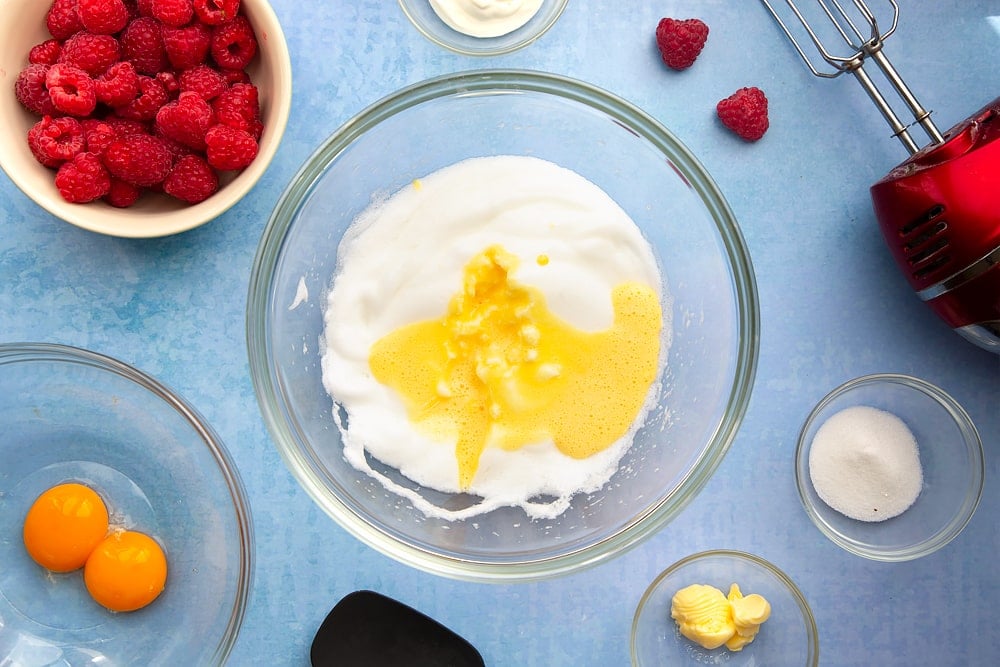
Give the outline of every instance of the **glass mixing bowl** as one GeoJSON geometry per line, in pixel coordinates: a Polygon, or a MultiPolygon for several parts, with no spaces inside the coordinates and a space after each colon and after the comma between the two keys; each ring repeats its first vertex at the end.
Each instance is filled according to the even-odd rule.
{"type": "Polygon", "coordinates": [[[834,389],[816,405],[806,419],[799,436],[796,452],[795,475],[801,501],[808,516],[823,534],[848,552],[874,560],[893,562],[911,560],[933,553],[955,539],[970,521],[981,499],[985,474],[983,446],[976,428],[968,414],[948,393],[921,379],[899,374],[874,374],[853,379],[834,389]],[[811,448],[817,432],[829,418],[841,411],[854,406],[866,406],[889,412],[904,422],[916,441],[923,476],[920,492],[913,504],[899,515],[880,522],[860,521],[841,514],[823,501],[812,484],[809,465],[811,448]]]}
{"type": "Polygon", "coordinates": [[[242,484],[223,443],[192,407],[154,379],[118,361],[86,350],[47,344],[1,344],[0,349],[0,423],[5,431],[0,443],[0,654],[3,665],[223,665],[233,647],[246,610],[253,577],[253,534],[248,504],[242,484]],[[165,548],[168,571],[165,590],[148,606],[134,612],[112,613],[99,606],[87,593],[80,570],[57,575],[42,568],[29,557],[22,542],[23,521],[34,500],[47,488],[71,480],[94,488],[108,506],[111,524],[147,533],[165,548]]]}
{"type": "MultiPolygon", "coordinates": [[[[663,125],[632,105],[590,85],[551,74],[523,71],[479,71],[447,75],[408,87],[370,106],[345,124],[309,158],[279,200],[259,244],[249,286],[247,330],[251,374],[264,419],[283,458],[304,489],[334,519],[363,542],[403,562],[434,573],[472,580],[528,580],[567,572],[608,559],[639,542],[670,521],[705,484],[727,451],[746,410],[757,363],[759,330],[757,293],[750,260],[736,221],[715,184],[696,159],[663,125]],[[345,460],[332,402],[323,387],[320,355],[325,294],[332,283],[341,235],[370,202],[445,166],[470,157],[509,154],[532,155],[569,168],[602,188],[633,218],[654,250],[673,323],[672,340],[657,402],[611,480],[597,492],[577,495],[568,510],[553,520],[530,520],[523,510],[507,508],[455,522],[428,517],[345,460]]],[[[424,497],[441,501],[440,494],[418,487],[424,497]]]]}
{"type": "Polygon", "coordinates": [[[704,664],[723,664],[733,667],[816,667],[819,663],[819,639],[816,623],[809,605],[801,592],[791,579],[774,565],[757,555],[731,550],[712,550],[691,555],[673,564],[656,577],[644,593],[637,607],[631,630],[631,646],[632,664],[638,667],[673,667],[704,664]],[[726,595],[734,582],[738,585],[744,595],[761,594],[771,606],[771,616],[761,625],[756,639],[739,651],[729,651],[724,647],[708,650],[684,637],[671,616],[671,601],[676,592],[692,584],[704,584],[716,587],[726,595]]]}

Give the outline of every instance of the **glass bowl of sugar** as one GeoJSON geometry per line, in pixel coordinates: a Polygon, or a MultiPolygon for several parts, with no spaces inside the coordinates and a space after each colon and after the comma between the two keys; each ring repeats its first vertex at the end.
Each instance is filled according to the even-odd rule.
{"type": "Polygon", "coordinates": [[[869,559],[890,562],[916,559],[942,548],[960,534],[979,505],[984,481],[983,449],[980,437],[967,412],[947,393],[922,379],[900,374],[878,374],[855,378],[834,389],[812,409],[799,435],[796,456],[796,482],[805,511],[822,533],[847,551],[869,559]]]}

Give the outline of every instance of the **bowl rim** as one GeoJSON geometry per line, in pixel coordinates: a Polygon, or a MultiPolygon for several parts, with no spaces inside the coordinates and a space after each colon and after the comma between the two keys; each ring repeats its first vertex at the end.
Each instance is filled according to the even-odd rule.
{"type": "Polygon", "coordinates": [[[0,344],[0,367],[16,363],[53,362],[78,364],[119,376],[145,389],[160,399],[181,416],[196,431],[215,459],[228,488],[235,514],[240,546],[239,580],[231,614],[223,634],[211,658],[213,665],[223,665],[235,645],[250,601],[255,575],[254,531],[250,503],[238,469],[224,444],[214,430],[191,404],[153,377],[124,362],[103,354],[78,347],[55,343],[16,342],[0,344]]]}
{"type": "Polygon", "coordinates": [[[811,409],[799,432],[795,454],[795,480],[801,504],[814,525],[830,540],[850,553],[876,561],[899,562],[916,559],[930,554],[944,547],[959,535],[971,520],[981,500],[985,477],[984,451],[980,435],[968,413],[950,394],[928,381],[903,373],[875,373],[854,378],[843,383],[832,390],[811,409]],[[805,438],[822,411],[838,398],[856,388],[883,383],[895,384],[917,391],[936,401],[952,418],[959,429],[970,461],[968,493],[960,509],[945,526],[917,544],[903,549],[882,549],[863,545],[843,534],[823,519],[822,514],[812,501],[808,492],[812,487],[808,472],[807,454],[812,444],[805,438]]]}
{"type": "Polygon", "coordinates": [[[809,657],[806,664],[810,667],[817,667],[819,663],[820,648],[818,627],[807,599],[794,581],[778,567],[763,557],[744,551],[720,548],[696,552],[678,560],[660,572],[646,588],[637,605],[631,626],[629,644],[632,665],[638,665],[636,640],[638,628],[642,614],[651,597],[666,578],[685,566],[707,558],[730,558],[747,562],[768,571],[778,579],[792,596],[800,611],[805,624],[809,647],[809,657]]]}
{"type": "MultiPolygon", "coordinates": [[[[116,209],[100,202],[104,209],[64,201],[52,185],[52,196],[40,195],[33,179],[26,176],[6,151],[0,151],[0,168],[20,191],[36,205],[61,221],[91,232],[119,238],[158,238],[181,233],[204,225],[218,218],[245,198],[265,174],[281,145],[290,115],[292,100],[292,74],[291,57],[280,21],[268,0],[254,0],[253,6],[247,5],[244,10],[253,23],[259,42],[270,43],[268,61],[275,72],[274,79],[281,85],[268,91],[267,101],[274,109],[274,118],[267,124],[259,143],[259,153],[252,163],[234,176],[216,195],[196,204],[186,205],[164,212],[139,208],[129,209],[116,209]],[[130,213],[147,219],[147,225],[129,226],[121,223],[130,213]],[[262,17],[266,25],[263,31],[257,23],[262,17]]],[[[16,71],[0,78],[11,83],[17,75],[16,71]]]]}
{"type": "Polygon", "coordinates": [[[246,335],[251,377],[262,415],[273,442],[298,483],[316,503],[347,532],[383,554],[424,571],[462,580],[498,582],[539,580],[590,567],[627,551],[673,519],[702,489],[730,448],[750,402],[759,356],[759,306],[755,275],[743,235],[721,191],[694,155],[662,124],[629,102],[598,87],[565,76],[533,70],[497,69],[453,72],[404,87],[365,108],[329,136],[303,164],[280,197],[261,236],[253,263],[247,298],[246,335]],[[512,563],[498,563],[440,554],[389,536],[326,490],[322,473],[313,469],[294,443],[300,434],[287,422],[287,410],[277,386],[281,372],[270,359],[271,336],[264,323],[269,306],[270,284],[296,207],[333,160],[371,127],[408,108],[442,97],[517,93],[521,92],[553,95],[607,114],[616,122],[650,142],[669,159],[674,169],[698,195],[711,216],[732,270],[738,332],[732,384],[725,402],[731,407],[722,416],[707,447],[672,495],[637,515],[613,535],[569,552],[512,563]]]}
{"type": "MultiPolygon", "coordinates": [[[[413,0],[398,0],[400,9],[416,30],[431,42],[454,53],[467,56],[486,57],[508,54],[521,49],[535,42],[553,27],[565,10],[568,0],[554,0],[557,4],[555,12],[546,20],[524,36],[505,45],[497,43],[510,37],[511,33],[491,38],[479,38],[483,48],[464,47],[452,41],[441,37],[430,30],[414,15],[410,8],[413,0]]],[[[425,3],[429,0],[417,0],[425,3]]]]}

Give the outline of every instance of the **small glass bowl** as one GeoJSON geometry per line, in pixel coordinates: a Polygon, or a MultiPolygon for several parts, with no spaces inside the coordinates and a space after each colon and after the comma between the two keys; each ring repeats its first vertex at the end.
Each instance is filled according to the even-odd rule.
{"type": "Polygon", "coordinates": [[[399,0],[399,4],[403,12],[421,34],[433,42],[442,47],[463,55],[480,56],[494,56],[509,53],[525,47],[539,38],[553,26],[564,10],[568,0],[544,0],[536,14],[520,28],[500,36],[483,38],[467,35],[454,29],[442,20],[433,9],[429,0],[399,0]]]}
{"type": "Polygon", "coordinates": [[[671,565],[650,584],[638,604],[631,630],[631,648],[632,664],[640,667],[706,664],[725,664],[730,667],[765,665],[769,667],[815,667],[819,661],[819,644],[817,627],[809,605],[797,586],[779,569],[761,557],[743,552],[727,550],[710,550],[691,555],[671,565]],[[771,613],[752,642],[739,651],[730,651],[724,647],[708,650],[681,635],[677,625],[671,616],[671,601],[676,591],[693,584],[705,584],[717,587],[726,595],[732,583],[738,584],[744,595],[760,594],[770,603],[771,613]]]}
{"type": "Polygon", "coordinates": [[[807,514],[824,535],[849,552],[873,560],[895,562],[919,558],[942,548],[957,536],[968,523],[980,501],[984,480],[984,463],[981,439],[968,414],[950,395],[923,380],[899,374],[876,374],[853,379],[833,390],[811,411],[800,433],[796,453],[795,474],[800,497],[807,514]],[[852,519],[831,508],[818,495],[811,482],[809,468],[810,450],[816,433],[829,417],[847,408],[860,405],[881,409],[898,417],[907,425],[916,440],[923,474],[923,486],[914,504],[898,516],[879,522],[869,522],[852,519]]]}
{"type": "Polygon", "coordinates": [[[236,640],[248,603],[253,577],[253,532],[248,503],[240,479],[222,442],[191,406],[154,379],[119,361],[85,350],[50,344],[1,344],[0,349],[0,463],[0,657],[0,663],[23,665],[223,665],[236,640]],[[160,596],[146,607],[126,614],[107,611],[89,596],[80,571],[54,574],[37,565],[27,554],[22,538],[24,516],[39,494],[52,486],[73,480],[95,489],[108,506],[111,525],[147,533],[163,545],[167,558],[167,584],[160,596]]]}

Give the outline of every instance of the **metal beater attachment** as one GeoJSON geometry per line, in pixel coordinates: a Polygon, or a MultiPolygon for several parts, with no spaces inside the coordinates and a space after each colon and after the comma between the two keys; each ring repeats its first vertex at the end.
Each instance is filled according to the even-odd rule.
{"type": "Polygon", "coordinates": [[[836,55],[824,45],[825,38],[821,38],[812,24],[812,17],[807,18],[793,0],[785,0],[788,9],[796,17],[824,61],[831,67],[832,71],[818,68],[808,56],[800,43],[774,6],[780,0],[761,0],[793,45],[812,73],[818,77],[833,78],[847,72],[854,75],[891,127],[894,133],[911,155],[921,150],[910,134],[909,128],[917,123],[924,129],[933,144],[941,143],[944,138],[931,119],[930,112],[924,109],[899,75],[883,51],[884,41],[896,30],[899,10],[896,0],[884,0],[891,6],[892,16],[889,28],[883,31],[876,16],[864,0],[852,0],[853,8],[844,0],[815,0],[824,15],[832,24],[831,37],[835,40],[838,33],[847,45],[849,51],[844,55],[836,55]],[[864,69],[865,61],[869,59],[875,63],[891,86],[912,113],[914,120],[907,124],[903,123],[874,81],[864,69]]]}

